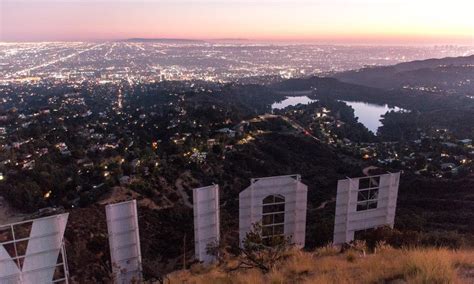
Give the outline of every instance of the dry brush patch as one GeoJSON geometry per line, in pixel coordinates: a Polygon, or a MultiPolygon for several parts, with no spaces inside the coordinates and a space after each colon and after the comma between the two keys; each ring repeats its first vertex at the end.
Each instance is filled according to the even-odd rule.
{"type": "Polygon", "coordinates": [[[341,253],[331,251],[328,247],[319,249],[313,252],[308,252],[293,250],[290,256],[280,263],[273,269],[267,273],[257,269],[242,269],[230,271],[226,263],[214,266],[209,269],[192,269],[184,271],[177,271],[167,276],[167,283],[264,283],[382,283],[400,280],[410,283],[473,283],[474,279],[472,275],[465,272],[474,270],[474,250],[454,250],[439,248],[407,249],[394,249],[386,246],[377,250],[377,253],[365,255],[357,251],[348,251],[341,253]]]}

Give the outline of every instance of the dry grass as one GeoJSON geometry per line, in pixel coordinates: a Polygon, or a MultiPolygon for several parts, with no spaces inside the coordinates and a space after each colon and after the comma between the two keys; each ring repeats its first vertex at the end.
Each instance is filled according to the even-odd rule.
{"type": "Polygon", "coordinates": [[[295,249],[289,258],[267,274],[255,269],[247,270],[242,269],[228,272],[226,264],[208,269],[200,268],[187,271],[179,271],[168,275],[168,283],[276,283],[385,283],[394,280],[401,280],[411,283],[474,283],[473,276],[464,272],[474,270],[474,250],[465,250],[455,251],[447,249],[419,249],[399,250],[384,246],[377,250],[376,254],[364,255],[356,251],[348,251],[344,253],[338,253],[329,247],[321,248],[313,252],[303,252],[295,249]]]}

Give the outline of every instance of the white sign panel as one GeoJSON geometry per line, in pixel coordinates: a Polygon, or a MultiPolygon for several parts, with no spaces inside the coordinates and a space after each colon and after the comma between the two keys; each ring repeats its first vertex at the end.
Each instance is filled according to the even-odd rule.
{"type": "Polygon", "coordinates": [[[112,265],[114,276],[114,283],[118,283],[122,284],[135,282],[139,282],[142,278],[141,255],[136,200],[129,201],[106,206],[107,223],[109,238],[109,242],[112,265]]]}
{"type": "Polygon", "coordinates": [[[337,245],[349,242],[354,240],[355,232],[379,227],[385,225],[393,227],[394,223],[398,192],[400,176],[400,173],[391,173],[382,175],[341,180],[338,181],[335,220],[333,243],[337,245]]]}
{"type": "Polygon", "coordinates": [[[286,176],[280,176],[252,179],[251,185],[239,194],[239,231],[241,244],[247,233],[252,229],[253,225],[260,222],[262,226],[262,232],[263,238],[270,238],[276,236],[290,237],[294,244],[301,247],[305,245],[306,216],[307,206],[307,186],[300,181],[301,179],[299,175],[290,175],[286,176]]]}
{"type": "Polygon", "coordinates": [[[63,237],[69,213],[57,215],[0,226],[0,283],[4,284],[17,283],[27,284],[40,283],[68,283],[68,272],[66,263],[65,251],[63,241],[63,237]]]}
{"type": "Polygon", "coordinates": [[[198,259],[206,263],[210,263],[215,260],[215,256],[207,254],[208,245],[213,243],[217,244],[220,236],[219,209],[219,186],[216,185],[193,189],[194,224],[195,244],[195,254],[198,259]]]}

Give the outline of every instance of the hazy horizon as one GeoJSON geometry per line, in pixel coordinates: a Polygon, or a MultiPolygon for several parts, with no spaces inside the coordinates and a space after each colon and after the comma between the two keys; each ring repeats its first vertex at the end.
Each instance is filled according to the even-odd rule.
{"type": "Polygon", "coordinates": [[[174,40],[178,41],[181,40],[202,41],[203,43],[218,44],[239,44],[244,45],[248,44],[253,45],[291,45],[336,46],[347,46],[362,47],[366,46],[368,47],[372,46],[374,47],[378,46],[383,47],[426,47],[447,46],[470,47],[474,47],[474,43],[454,43],[442,42],[436,43],[432,42],[422,43],[399,43],[395,42],[391,43],[363,42],[346,42],[342,41],[338,42],[328,42],[313,40],[315,41],[306,41],[300,40],[296,41],[292,40],[269,40],[247,39],[235,39],[191,38],[186,38],[178,37],[174,38],[162,37],[152,37],[148,38],[136,37],[131,37],[129,38],[105,39],[70,40],[0,40],[0,44],[27,44],[50,43],[96,43],[119,42],[125,42],[132,39],[155,40],[174,40]]]}
{"type": "Polygon", "coordinates": [[[249,0],[228,1],[218,0],[121,0],[117,1],[107,0],[94,1],[88,0],[3,0],[0,4],[0,42],[79,41],[113,41],[131,38],[177,38],[207,40],[245,39],[251,42],[267,42],[329,44],[412,45],[474,45],[474,21],[469,13],[474,9],[474,4],[467,0],[439,1],[422,0],[418,1],[400,0],[379,1],[369,0],[318,0],[314,1],[264,0],[257,1],[249,0]]]}

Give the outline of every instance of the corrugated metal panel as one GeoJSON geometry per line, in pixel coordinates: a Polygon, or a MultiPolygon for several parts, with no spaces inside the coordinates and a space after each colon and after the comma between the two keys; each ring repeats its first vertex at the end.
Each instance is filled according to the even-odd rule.
{"type": "Polygon", "coordinates": [[[68,283],[68,271],[64,252],[63,237],[69,214],[66,213],[34,220],[31,220],[0,226],[0,233],[4,236],[8,236],[8,239],[0,244],[0,283],[23,283],[27,284],[34,283],[50,283],[53,281],[68,283]],[[62,266],[64,274],[57,279],[53,279],[55,270],[62,266]],[[26,252],[22,255],[18,248],[26,243],[27,242],[26,252]],[[29,235],[25,237],[25,233],[31,224],[29,235]],[[58,258],[61,252],[62,261],[58,262],[58,258]]]}
{"type": "Polygon", "coordinates": [[[334,231],[333,244],[340,244],[349,242],[353,240],[356,231],[374,228],[386,225],[393,227],[395,215],[399,183],[400,173],[391,173],[378,176],[363,177],[352,179],[339,180],[338,182],[334,231]],[[360,180],[370,178],[376,178],[379,177],[377,204],[377,208],[360,211],[357,211],[357,205],[360,180]]]}
{"type": "Polygon", "coordinates": [[[141,256],[138,223],[137,209],[135,199],[130,201],[108,205],[106,207],[107,224],[109,237],[109,241],[112,265],[114,276],[114,283],[130,283],[133,281],[140,281],[142,278],[141,256]]]}
{"type": "Polygon", "coordinates": [[[217,244],[220,238],[219,202],[219,189],[218,185],[205,187],[193,189],[194,224],[195,244],[195,254],[197,259],[206,263],[214,262],[215,256],[207,254],[207,248],[209,244],[213,243],[217,244]]]}
{"type": "Polygon", "coordinates": [[[291,237],[294,244],[301,247],[305,245],[306,214],[307,210],[307,186],[300,181],[301,179],[299,175],[288,175],[286,176],[279,176],[251,179],[251,185],[239,194],[239,235],[241,244],[246,235],[252,228],[253,224],[261,222],[262,218],[263,199],[270,195],[283,195],[285,199],[284,233],[286,237],[291,237]]]}

